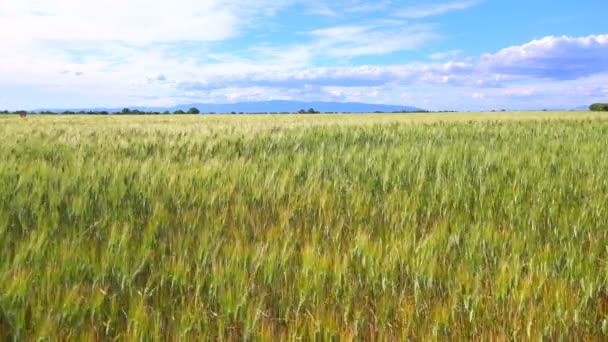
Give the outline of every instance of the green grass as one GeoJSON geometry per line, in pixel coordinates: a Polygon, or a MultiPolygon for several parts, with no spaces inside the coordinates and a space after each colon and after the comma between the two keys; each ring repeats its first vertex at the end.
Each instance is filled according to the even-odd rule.
{"type": "Polygon", "coordinates": [[[131,339],[346,339],[414,340],[441,339],[585,339],[606,340],[608,329],[608,114],[581,112],[528,112],[400,115],[166,116],[31,116],[24,120],[13,116],[0,117],[0,340],[131,339]]]}

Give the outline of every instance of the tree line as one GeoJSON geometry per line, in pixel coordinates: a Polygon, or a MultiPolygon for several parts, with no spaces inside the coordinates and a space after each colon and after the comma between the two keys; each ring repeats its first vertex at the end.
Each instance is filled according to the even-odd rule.
{"type": "MultiPolygon", "coordinates": [[[[0,114],[16,114],[20,115],[35,114],[50,114],[73,115],[158,115],[181,114],[201,114],[201,112],[198,108],[192,107],[188,111],[180,110],[176,110],[172,112],[167,110],[162,112],[156,111],[141,111],[143,110],[125,108],[120,111],[111,112],[107,111],[73,111],[67,110],[59,112],[49,111],[35,111],[29,112],[24,110],[14,111],[10,111],[6,110],[0,111],[0,114]]],[[[248,113],[231,111],[229,114],[319,114],[323,113],[312,108],[308,109],[309,110],[302,109],[296,112],[258,112],[248,113]]],[[[391,111],[387,112],[381,111],[376,111],[373,113],[429,113],[429,111],[422,110],[416,111],[409,111],[401,110],[399,111],[391,111]]],[[[349,113],[351,112],[322,112],[326,114],[332,114],[349,113]]],[[[214,112],[208,112],[208,114],[217,114],[214,112]]]]}
{"type": "Polygon", "coordinates": [[[157,111],[141,111],[141,110],[125,108],[120,111],[113,112],[105,111],[74,111],[66,110],[61,112],[47,111],[34,111],[30,112],[23,110],[14,111],[10,111],[6,110],[0,111],[0,114],[16,114],[20,115],[27,114],[52,114],[75,115],[121,115],[119,114],[128,115],[150,115],[173,114],[199,114],[201,113],[198,109],[193,107],[188,110],[189,111],[177,110],[172,112],[168,111],[161,112],[157,111]]]}

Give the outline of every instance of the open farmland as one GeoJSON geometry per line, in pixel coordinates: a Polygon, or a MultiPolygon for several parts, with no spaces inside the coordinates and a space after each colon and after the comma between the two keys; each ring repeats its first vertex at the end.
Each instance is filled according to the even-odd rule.
{"type": "Polygon", "coordinates": [[[608,114],[584,112],[524,112],[396,115],[92,116],[0,116],[0,340],[75,339],[280,339],[315,338],[421,340],[437,338],[497,340],[550,338],[606,340],[608,331],[608,114]]]}

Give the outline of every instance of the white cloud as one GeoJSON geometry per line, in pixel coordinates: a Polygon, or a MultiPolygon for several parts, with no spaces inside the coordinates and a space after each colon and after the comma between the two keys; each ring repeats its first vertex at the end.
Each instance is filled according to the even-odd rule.
{"type": "Polygon", "coordinates": [[[412,25],[399,20],[382,20],[360,25],[338,26],[328,27],[314,30],[304,33],[300,43],[289,45],[273,45],[259,46],[252,48],[252,56],[251,60],[264,61],[272,65],[284,65],[292,68],[309,67],[319,60],[328,59],[337,59],[345,61],[362,56],[378,56],[403,51],[414,50],[440,37],[435,31],[435,26],[427,24],[416,24],[412,25]]]}
{"type": "MultiPolygon", "coordinates": [[[[216,89],[224,87],[270,86],[284,88],[299,88],[307,84],[322,86],[375,86],[392,83],[409,84],[443,84],[462,87],[489,88],[500,88],[509,82],[539,79],[572,79],[608,71],[606,64],[608,53],[608,35],[577,38],[547,38],[517,47],[512,47],[491,55],[485,55],[465,61],[456,61],[441,63],[417,63],[391,66],[311,67],[309,63],[321,45],[330,50],[333,45],[348,44],[359,46],[359,50],[373,50],[374,45],[369,47],[353,38],[346,38],[340,42],[338,32],[366,32],[368,27],[338,27],[318,34],[322,36],[315,47],[304,45],[281,51],[274,49],[259,49],[256,59],[216,55],[218,61],[201,65],[196,59],[168,58],[162,48],[152,48],[142,49],[109,43],[103,50],[113,50],[121,59],[117,63],[115,55],[100,56],[75,62],[62,50],[47,49],[43,55],[30,57],[17,54],[0,55],[0,69],[4,78],[15,83],[45,82],[51,84],[74,84],[78,82],[90,82],[94,84],[101,82],[116,83],[116,80],[130,80],[134,85],[159,86],[167,87],[179,85],[183,89],[216,89]],[[559,60],[565,63],[542,63],[546,60],[559,60]],[[83,73],[81,77],[74,79],[74,73],[83,73]],[[70,73],[65,75],[58,74],[64,70],[70,73]]],[[[325,50],[318,53],[332,53],[325,50]]]]}
{"type": "Polygon", "coordinates": [[[433,16],[441,15],[449,12],[466,9],[475,5],[479,2],[477,1],[454,1],[446,3],[422,4],[404,8],[397,12],[397,16],[409,19],[418,19],[433,16]]]}
{"type": "Polygon", "coordinates": [[[533,78],[554,79],[574,79],[608,71],[608,34],[574,38],[565,36],[559,37],[550,36],[519,46],[515,46],[504,49],[495,54],[487,54],[480,57],[479,62],[480,68],[489,72],[524,76],[533,78]]]}
{"type": "Polygon", "coordinates": [[[430,59],[437,60],[453,59],[459,56],[463,51],[458,49],[457,50],[453,50],[442,52],[434,53],[429,56],[430,59]]]}
{"type": "Polygon", "coordinates": [[[235,36],[244,25],[257,16],[270,15],[287,3],[286,1],[274,0],[249,1],[243,0],[181,0],[163,1],[133,0],[55,0],[51,1],[29,0],[4,0],[2,4],[5,16],[0,16],[0,27],[11,27],[10,34],[1,34],[0,42],[31,40],[55,40],[72,41],[76,40],[95,41],[101,40],[140,43],[187,40],[202,41],[224,40],[235,36]]]}
{"type": "Polygon", "coordinates": [[[343,3],[344,7],[343,10],[349,12],[373,12],[386,10],[391,7],[391,0],[376,0],[374,1],[352,1],[349,3],[343,3]]]}
{"type": "Polygon", "coordinates": [[[523,97],[521,98],[537,96],[542,94],[542,91],[540,89],[533,87],[529,87],[526,86],[522,87],[515,87],[508,89],[501,89],[501,95],[505,96],[514,97],[523,97]]]}
{"type": "MultiPolygon", "coordinates": [[[[218,65],[213,67],[216,73],[200,70],[193,72],[187,80],[205,80],[200,84],[190,84],[191,95],[207,98],[214,93],[214,98],[229,101],[248,98],[244,94],[250,90],[260,99],[280,98],[285,99],[359,101],[379,103],[394,103],[394,99],[412,99],[407,104],[436,109],[543,109],[550,102],[557,108],[571,108],[605,99],[608,90],[605,86],[597,87],[608,82],[608,68],[602,67],[605,54],[601,54],[605,39],[603,35],[577,38],[549,37],[539,41],[503,50],[495,54],[441,63],[413,63],[401,65],[383,66],[330,67],[316,68],[306,66],[292,67],[287,64],[273,65],[250,61],[236,70],[228,65],[218,65]],[[559,76],[561,71],[571,76],[569,64],[542,64],[543,58],[556,58],[574,64],[585,64],[589,71],[576,76],[577,81],[561,81],[572,77],[559,76]],[[523,71],[506,68],[514,59],[527,67],[523,71]],[[478,100],[478,106],[462,100],[466,97],[478,100]],[[443,94],[440,100],[431,95],[439,92],[443,94]],[[226,89],[232,89],[231,96],[226,95],[226,89]],[[532,67],[539,68],[538,72],[530,71],[532,67]]],[[[343,30],[357,33],[366,28],[350,27],[343,30]]]]}
{"type": "Polygon", "coordinates": [[[410,25],[404,22],[394,21],[389,21],[379,22],[368,25],[338,26],[315,30],[309,33],[318,39],[311,46],[317,53],[335,57],[345,57],[349,58],[366,55],[379,55],[391,53],[396,51],[411,50],[417,48],[439,36],[434,32],[434,27],[430,25],[410,25]]]}
{"type": "MultiPolygon", "coordinates": [[[[46,54],[43,62],[40,58],[23,60],[20,56],[13,56],[13,67],[22,59],[21,68],[2,68],[6,65],[0,57],[0,72],[14,84],[31,84],[33,79],[40,88],[55,92],[78,92],[87,98],[115,93],[128,94],[132,98],[139,98],[146,103],[165,103],[170,99],[194,99],[216,101],[228,101],[277,98],[328,99],[391,102],[390,98],[401,98],[406,90],[400,93],[393,89],[406,89],[432,87],[427,91],[432,94],[442,89],[454,96],[458,95],[457,89],[470,89],[460,95],[485,100],[484,104],[508,107],[498,99],[508,99],[516,102],[544,96],[557,96],[572,91],[571,99],[593,99],[605,97],[607,89],[596,84],[606,84],[606,78],[599,77],[587,83],[594,84],[578,90],[561,88],[552,92],[545,91],[550,85],[534,83],[547,82],[530,71],[530,76],[505,70],[504,65],[514,54],[522,64],[528,57],[537,62],[540,49],[527,47],[537,45],[531,43],[503,50],[496,54],[458,61],[379,66],[310,67],[307,63],[309,56],[298,60],[300,54],[287,51],[285,56],[274,59],[245,59],[241,57],[215,56],[215,62],[201,65],[196,59],[167,59],[162,49],[153,47],[145,50],[121,45],[112,46],[120,56],[129,56],[123,61],[115,65],[111,55],[77,63],[73,62],[59,52],[46,54]],[[505,54],[504,51],[521,51],[537,51],[530,53],[505,54]],[[513,81],[532,83],[526,86],[519,86],[513,81]],[[75,77],[75,73],[82,73],[80,77],[75,77]]],[[[582,42],[587,46],[601,45],[604,38],[593,37],[560,39],[565,41],[582,42]]],[[[601,70],[591,61],[586,62],[589,69],[601,74],[601,70]]],[[[544,51],[552,51],[557,44],[540,44],[547,47],[544,51]]],[[[433,99],[419,95],[420,101],[429,100],[429,108],[433,99]]],[[[577,63],[565,48],[563,55],[570,56],[569,61],[577,63]]],[[[538,68],[546,72],[546,67],[537,63],[538,68]]],[[[416,99],[411,105],[423,106],[416,99]]],[[[551,73],[559,73],[558,68],[551,73]]],[[[556,76],[551,79],[562,79],[556,76]]]]}

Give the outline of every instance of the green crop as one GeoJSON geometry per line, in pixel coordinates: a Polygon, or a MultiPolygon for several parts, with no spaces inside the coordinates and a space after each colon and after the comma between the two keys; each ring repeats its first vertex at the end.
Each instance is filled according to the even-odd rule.
{"type": "Polygon", "coordinates": [[[216,116],[145,117],[115,116],[40,116],[0,118],[0,340],[132,339],[143,340],[286,340],[309,339],[404,340],[449,339],[465,340],[608,339],[608,114],[580,112],[531,112],[486,114],[216,116]]]}

